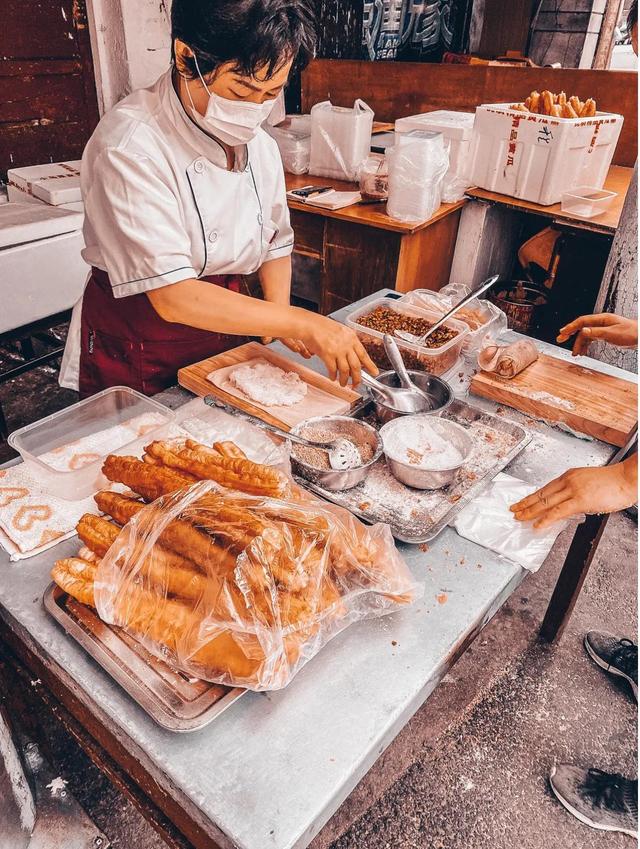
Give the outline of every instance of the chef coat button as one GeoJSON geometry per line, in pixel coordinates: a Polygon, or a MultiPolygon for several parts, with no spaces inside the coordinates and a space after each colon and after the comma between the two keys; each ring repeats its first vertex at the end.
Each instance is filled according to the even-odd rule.
{"type": "Polygon", "coordinates": [[[201,173],[204,171],[205,167],[204,162],[201,160],[197,160],[194,164],[194,169],[197,173],[201,173]]]}
{"type": "Polygon", "coordinates": [[[208,237],[210,242],[213,243],[217,242],[218,238],[218,233],[217,231],[213,231],[211,232],[210,232],[208,237]]]}
{"type": "Polygon", "coordinates": [[[261,226],[263,223],[263,217],[262,213],[259,213],[257,217],[258,222],[261,226]]]}

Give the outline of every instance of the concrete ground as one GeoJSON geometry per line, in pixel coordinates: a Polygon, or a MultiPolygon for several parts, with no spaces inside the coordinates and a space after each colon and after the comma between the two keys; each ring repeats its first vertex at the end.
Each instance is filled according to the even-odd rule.
{"type": "MultiPolygon", "coordinates": [[[[591,831],[569,816],[549,792],[547,776],[554,761],[566,761],[637,775],[636,706],[626,687],[601,672],[584,653],[581,637],[591,627],[635,638],[637,631],[637,526],[623,514],[611,519],[565,635],[556,647],[540,645],[535,636],[569,542],[561,537],[542,571],[526,580],[314,841],[313,849],[549,849],[592,849],[632,846],[630,838],[591,831]]],[[[114,849],[163,849],[166,845],[130,804],[94,767],[55,721],[42,714],[55,754],[55,766],[97,825],[110,837],[114,849]]],[[[34,409],[33,396],[6,386],[0,389],[10,427],[28,417],[28,409],[34,409]]],[[[41,398],[49,407],[66,400],[52,385],[52,370],[43,371],[36,381],[41,398]]]]}

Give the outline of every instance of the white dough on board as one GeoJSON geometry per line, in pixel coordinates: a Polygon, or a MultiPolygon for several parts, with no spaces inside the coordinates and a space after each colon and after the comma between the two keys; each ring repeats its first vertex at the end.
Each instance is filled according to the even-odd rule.
{"type": "Polygon", "coordinates": [[[288,372],[264,360],[260,360],[234,369],[229,378],[231,382],[245,395],[251,400],[264,406],[293,406],[305,398],[308,388],[306,384],[296,372],[288,372]]]}

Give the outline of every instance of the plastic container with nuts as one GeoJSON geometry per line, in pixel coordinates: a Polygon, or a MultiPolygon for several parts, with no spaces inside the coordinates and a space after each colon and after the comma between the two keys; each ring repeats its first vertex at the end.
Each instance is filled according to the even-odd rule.
{"type": "MultiPolygon", "coordinates": [[[[425,333],[440,317],[434,312],[401,304],[386,298],[380,298],[352,312],[346,319],[347,325],[356,331],[360,340],[374,362],[381,370],[388,370],[391,366],[384,348],[383,337],[385,333],[394,334],[394,330],[404,330],[417,335],[425,333]]],[[[439,376],[451,369],[459,359],[464,342],[469,332],[468,325],[451,318],[447,323],[428,339],[425,346],[419,346],[405,342],[396,337],[396,341],[408,369],[426,372],[439,376]]]]}

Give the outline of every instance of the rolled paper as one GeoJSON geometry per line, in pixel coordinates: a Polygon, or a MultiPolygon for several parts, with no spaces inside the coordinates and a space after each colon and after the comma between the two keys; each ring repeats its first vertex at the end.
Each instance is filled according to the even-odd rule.
{"type": "Polygon", "coordinates": [[[528,339],[524,339],[506,346],[499,346],[495,344],[488,345],[478,353],[478,364],[482,371],[495,373],[501,377],[508,379],[513,378],[538,359],[539,353],[534,343],[528,339]]]}

